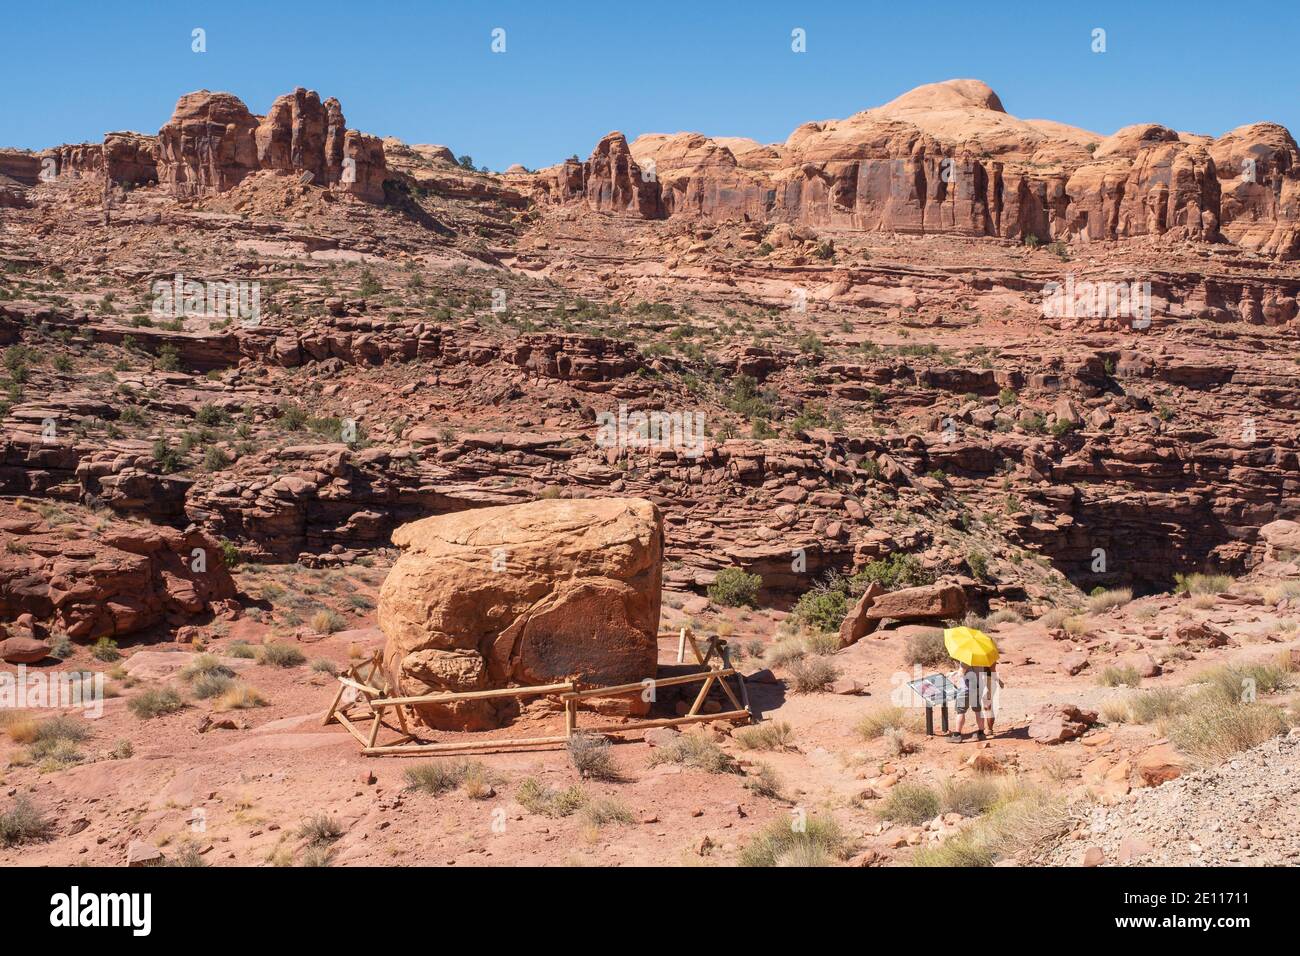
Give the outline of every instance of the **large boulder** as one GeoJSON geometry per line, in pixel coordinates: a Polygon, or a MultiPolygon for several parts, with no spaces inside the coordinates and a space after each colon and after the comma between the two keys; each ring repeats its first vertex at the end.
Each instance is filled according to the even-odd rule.
{"type": "MultiPolygon", "coordinates": [[[[472,510],[425,519],[398,527],[392,541],[403,551],[380,590],[378,617],[386,639],[384,661],[390,677],[406,695],[471,691],[511,685],[537,685],[573,679],[595,686],[637,681],[655,675],[661,586],[662,518],[657,508],[645,499],[608,499],[552,500],[472,510]]],[[[417,713],[427,725],[445,729],[484,729],[499,726],[518,711],[513,699],[421,706],[417,713]]]]}
{"type": "Polygon", "coordinates": [[[1097,713],[1080,708],[1072,704],[1050,704],[1044,706],[1032,716],[1028,729],[1029,737],[1037,742],[1050,745],[1062,743],[1077,738],[1087,731],[1097,721],[1097,713]]]}
{"type": "Polygon", "coordinates": [[[954,618],[962,616],[966,610],[965,594],[961,586],[950,584],[933,584],[888,592],[877,596],[865,612],[870,619],[919,620],[937,618],[954,618]]]}

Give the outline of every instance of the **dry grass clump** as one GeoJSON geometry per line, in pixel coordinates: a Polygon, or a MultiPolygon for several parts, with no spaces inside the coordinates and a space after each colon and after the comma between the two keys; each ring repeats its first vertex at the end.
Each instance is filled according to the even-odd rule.
{"type": "Polygon", "coordinates": [[[0,846],[8,847],[49,838],[53,831],[53,826],[25,795],[17,798],[8,810],[0,813],[0,846]]]}
{"type": "Polygon", "coordinates": [[[233,683],[224,690],[214,703],[214,709],[218,711],[224,711],[244,709],[266,706],[270,703],[261,692],[254,687],[241,683],[233,683]]]}
{"type": "Polygon", "coordinates": [[[220,696],[226,693],[234,686],[233,678],[219,674],[204,674],[194,679],[192,686],[192,692],[197,699],[207,699],[220,696]]]}
{"type": "Polygon", "coordinates": [[[1128,699],[1124,697],[1116,697],[1104,701],[1100,707],[1100,713],[1105,723],[1112,724],[1121,724],[1129,722],[1133,717],[1128,699]]]}
{"type": "Polygon", "coordinates": [[[795,693],[814,693],[827,691],[841,673],[840,668],[828,658],[820,656],[806,656],[791,663],[788,668],[791,688],[795,693]]]}
{"type": "Polygon", "coordinates": [[[607,781],[618,781],[623,779],[623,775],[613,760],[610,750],[610,741],[606,737],[578,732],[572,735],[567,742],[567,749],[571,762],[583,778],[607,781]]]}
{"type": "Polygon", "coordinates": [[[234,678],[233,670],[220,662],[219,658],[212,654],[204,653],[198,655],[180,671],[181,678],[192,683],[203,677],[215,677],[234,678]]]}
{"type": "Polygon", "coordinates": [[[931,819],[939,813],[941,804],[939,794],[933,789],[922,784],[903,781],[888,790],[887,794],[875,810],[880,819],[907,825],[918,825],[931,819]]]}
{"type": "Polygon", "coordinates": [[[272,641],[264,644],[257,650],[257,659],[259,664],[277,666],[286,668],[299,666],[305,662],[306,657],[295,645],[283,642],[272,641]]]}
{"type": "Polygon", "coordinates": [[[315,633],[322,634],[333,634],[346,628],[348,622],[339,613],[329,609],[323,609],[314,613],[310,621],[310,625],[315,633]]]}
{"type": "Polygon", "coordinates": [[[1098,683],[1105,687],[1115,687],[1119,686],[1138,687],[1141,681],[1141,676],[1138,670],[1132,665],[1112,665],[1103,669],[1098,677],[1098,683]]]}
{"type": "Polygon", "coordinates": [[[1256,587],[1256,593],[1264,599],[1267,604],[1276,605],[1285,600],[1293,600],[1300,599],[1300,581],[1284,581],[1256,587]]]}
{"type": "Polygon", "coordinates": [[[487,767],[479,761],[463,760],[444,761],[435,760],[407,766],[404,770],[406,789],[422,792],[437,796],[462,786],[467,795],[474,799],[480,799],[488,795],[491,789],[491,776],[487,767]]]}
{"type": "Polygon", "coordinates": [[[146,719],[175,712],[183,708],[186,704],[177,691],[169,687],[146,689],[128,701],[127,707],[137,718],[146,719]]]}
{"type": "Polygon", "coordinates": [[[1212,693],[1198,696],[1187,711],[1170,719],[1165,728],[1166,734],[1174,745],[1194,758],[1207,763],[1223,761],[1242,751],[1250,749],[1273,737],[1286,732],[1287,722],[1284,713],[1277,707],[1261,703],[1239,703],[1226,700],[1217,694],[1212,693]]]}
{"type": "Polygon", "coordinates": [[[1181,690],[1173,688],[1155,688],[1130,696],[1127,700],[1128,710],[1132,721],[1139,724],[1147,724],[1157,720],[1167,718],[1181,712],[1187,705],[1186,696],[1181,690]]]}
{"type": "Polygon", "coordinates": [[[764,762],[758,762],[752,769],[747,772],[744,786],[759,796],[770,798],[780,798],[782,793],[783,785],[780,777],[770,765],[764,762]]]}
{"type": "Polygon", "coordinates": [[[522,782],[516,792],[516,800],[528,811],[535,814],[554,818],[567,817],[579,810],[587,803],[587,798],[579,786],[572,786],[563,790],[557,790],[543,784],[535,778],[529,777],[522,782]]]}
{"type": "Polygon", "coordinates": [[[954,812],[969,817],[980,815],[996,803],[1000,795],[999,788],[995,782],[984,777],[976,777],[965,779],[950,779],[940,787],[939,794],[941,812],[945,813],[954,812]]]}
{"type": "Polygon", "coordinates": [[[832,817],[810,817],[805,820],[777,818],[770,823],[745,845],[740,854],[740,865],[749,867],[824,867],[847,858],[851,851],[851,843],[838,823],[832,817]]]}
{"type": "Polygon", "coordinates": [[[1273,693],[1290,688],[1293,684],[1288,657],[1280,657],[1278,662],[1256,662],[1232,665],[1222,665],[1203,672],[1196,677],[1196,682],[1208,685],[1209,689],[1226,700],[1241,702],[1247,702],[1254,697],[1273,693]]]}
{"type": "Polygon", "coordinates": [[[913,865],[950,867],[989,866],[1002,858],[1017,857],[1023,864],[1049,846],[1072,827],[1072,815],[1066,803],[1047,790],[1025,784],[1013,784],[1004,789],[980,817],[938,845],[918,850],[913,858],[913,865]]]}
{"type": "Polygon", "coordinates": [[[1094,614],[1125,605],[1134,599],[1131,588],[1116,588],[1101,591],[1093,594],[1087,599],[1087,607],[1089,612],[1094,614]]]}
{"type": "Polygon", "coordinates": [[[254,659],[256,655],[256,650],[249,642],[242,640],[236,640],[226,647],[226,656],[234,658],[245,659],[254,659]]]}
{"type": "Polygon", "coordinates": [[[789,724],[782,721],[767,720],[762,723],[743,727],[736,730],[732,736],[740,748],[744,750],[769,751],[784,751],[793,749],[794,732],[789,724]]]}
{"type": "Polygon", "coordinates": [[[787,634],[762,650],[762,660],[768,667],[785,667],[795,663],[809,655],[825,656],[833,653],[840,648],[838,632],[824,632],[804,629],[792,634],[787,634]]]}
{"type": "Polygon", "coordinates": [[[1233,578],[1226,574],[1192,573],[1188,574],[1176,573],[1175,578],[1175,593],[1190,595],[1206,594],[1216,595],[1227,591],[1234,582],[1233,578]]]}
{"type": "Polygon", "coordinates": [[[914,634],[908,638],[905,654],[906,663],[924,666],[936,666],[948,662],[950,658],[944,643],[943,631],[934,627],[914,634]]]}
{"type": "Polygon", "coordinates": [[[296,835],[311,845],[317,846],[334,842],[340,838],[344,832],[342,825],[338,820],[322,813],[313,816],[305,820],[296,831],[296,835]]]}
{"type": "Polygon", "coordinates": [[[635,818],[632,812],[624,805],[618,801],[610,798],[598,798],[585,803],[582,807],[581,815],[584,822],[588,825],[598,829],[609,824],[615,824],[625,826],[635,824],[635,818]]]}
{"type": "Polygon", "coordinates": [[[888,730],[895,729],[902,731],[910,729],[915,719],[915,715],[911,715],[903,708],[895,706],[887,706],[870,711],[862,717],[856,728],[858,734],[866,740],[872,740],[883,736],[888,730]]]}
{"type": "Polygon", "coordinates": [[[1038,621],[1050,630],[1062,627],[1067,618],[1071,617],[1074,612],[1068,609],[1062,608],[1055,608],[1041,616],[1038,621]]]}
{"type": "Polygon", "coordinates": [[[735,773],[738,769],[735,760],[715,742],[699,733],[682,733],[668,745],[656,748],[652,754],[649,762],[652,767],[667,763],[678,764],[711,773],[735,773]]]}

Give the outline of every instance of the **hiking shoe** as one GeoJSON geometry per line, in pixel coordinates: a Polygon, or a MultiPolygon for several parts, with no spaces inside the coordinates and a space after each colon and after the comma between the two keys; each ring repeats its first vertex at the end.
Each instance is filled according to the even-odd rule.
{"type": "Polygon", "coordinates": [[[948,741],[954,743],[961,743],[963,739],[962,735],[955,732],[951,732],[947,737],[948,741]]]}
{"type": "Polygon", "coordinates": [[[977,739],[982,741],[988,739],[987,735],[982,731],[978,731],[976,735],[977,739]]]}

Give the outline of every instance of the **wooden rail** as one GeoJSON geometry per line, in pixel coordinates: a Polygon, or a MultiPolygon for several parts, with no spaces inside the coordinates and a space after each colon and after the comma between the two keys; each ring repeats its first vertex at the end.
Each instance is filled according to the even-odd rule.
{"type": "Polygon", "coordinates": [[[364,661],[351,665],[346,675],[338,675],[339,689],[321,723],[337,722],[359,742],[365,756],[455,753],[518,749],[566,744],[573,735],[584,732],[618,734],[713,720],[745,721],[751,718],[744,678],[731,664],[726,642],[716,637],[708,637],[704,653],[688,626],[677,631],[658,634],[658,640],[677,639],[679,664],[688,646],[702,671],[664,678],[650,677],[637,682],[608,686],[579,687],[576,681],[465,692],[394,696],[378,651],[364,661]],[[472,736],[476,739],[441,741],[420,740],[412,730],[405,709],[427,705],[553,695],[563,704],[564,734],[517,738],[472,736]],[[703,683],[686,713],[675,717],[578,727],[579,702],[591,698],[605,698],[653,692],[660,688],[699,682],[703,683]],[[702,710],[714,685],[718,686],[733,706],[731,710],[708,714],[702,710]],[[383,727],[400,734],[397,738],[381,744],[378,737],[383,727]],[[396,728],[383,718],[389,710],[397,716],[396,728]],[[368,735],[356,722],[371,719],[368,735]],[[361,705],[370,713],[357,716],[350,711],[361,705]],[[729,685],[728,678],[735,678],[740,696],[729,685]]]}

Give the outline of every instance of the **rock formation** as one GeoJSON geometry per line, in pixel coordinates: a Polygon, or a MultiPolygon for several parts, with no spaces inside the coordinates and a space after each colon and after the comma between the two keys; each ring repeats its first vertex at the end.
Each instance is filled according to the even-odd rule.
{"type": "Polygon", "coordinates": [[[130,634],[162,622],[185,623],[191,616],[228,608],[236,590],[217,542],[201,532],[182,533],[169,528],[111,524],[93,533],[88,527],[52,526],[39,515],[10,504],[0,504],[0,604],[0,618],[9,619],[28,614],[79,641],[130,634]]]}
{"type": "MultiPolygon", "coordinates": [[[[611,685],[653,676],[656,667],[662,554],[662,520],[658,508],[643,499],[546,500],[437,516],[400,527],[392,537],[402,552],[380,591],[379,622],[387,641],[383,658],[390,676],[406,694],[471,691],[514,684],[543,684],[572,679],[593,685],[611,685]]],[[[423,706],[418,710],[423,720],[435,727],[479,729],[496,726],[515,710],[511,700],[423,706]]]]}

